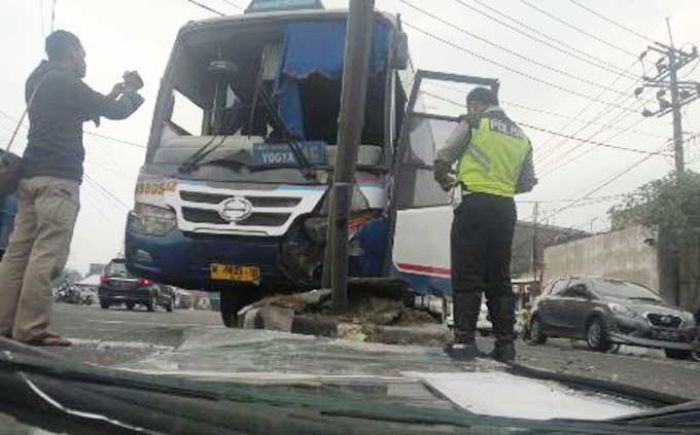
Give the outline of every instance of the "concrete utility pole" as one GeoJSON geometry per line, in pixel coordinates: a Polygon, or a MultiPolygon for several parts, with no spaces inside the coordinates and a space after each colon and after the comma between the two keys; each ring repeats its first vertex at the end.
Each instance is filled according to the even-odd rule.
{"type": "Polygon", "coordinates": [[[700,98],[700,82],[678,81],[678,72],[687,65],[698,58],[698,52],[697,47],[693,47],[692,51],[688,52],[676,49],[674,45],[669,18],[666,18],[670,42],[669,46],[659,43],[649,46],[639,59],[643,58],[651,51],[661,54],[663,56],[655,63],[658,73],[655,77],[643,76],[644,85],[634,92],[638,97],[647,88],[657,88],[656,96],[659,103],[659,109],[654,112],[645,109],[642,114],[646,117],[656,116],[661,117],[671,112],[673,117],[673,137],[676,175],[681,175],[684,171],[684,143],[682,127],[682,117],[681,108],[700,98]],[[665,100],[666,90],[670,91],[671,101],[665,100]]]}
{"type": "Polygon", "coordinates": [[[332,306],[337,313],[347,309],[348,258],[349,216],[352,200],[358,148],[362,137],[371,51],[372,29],[374,13],[374,0],[350,0],[346,37],[345,56],[342,84],[341,103],[338,133],[338,147],[333,178],[331,209],[329,214],[330,244],[332,260],[330,273],[332,292],[332,306]]]}
{"type": "Polygon", "coordinates": [[[538,282],[538,271],[540,266],[540,262],[538,250],[538,245],[539,231],[538,224],[539,214],[539,202],[535,202],[534,206],[533,219],[533,228],[532,251],[532,257],[531,255],[532,262],[533,280],[538,282]]]}

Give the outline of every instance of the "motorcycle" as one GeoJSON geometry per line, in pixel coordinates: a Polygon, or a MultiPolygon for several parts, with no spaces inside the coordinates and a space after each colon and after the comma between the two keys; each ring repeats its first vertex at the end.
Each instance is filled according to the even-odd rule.
{"type": "Polygon", "coordinates": [[[93,302],[93,297],[91,293],[80,289],[72,283],[68,282],[63,282],[56,290],[54,298],[55,302],[58,302],[72,304],[78,304],[91,305],[93,302]]]}

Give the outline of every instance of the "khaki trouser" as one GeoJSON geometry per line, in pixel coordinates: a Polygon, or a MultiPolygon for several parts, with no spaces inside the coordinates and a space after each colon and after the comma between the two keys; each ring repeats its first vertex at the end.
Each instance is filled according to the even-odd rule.
{"type": "Polygon", "coordinates": [[[17,191],[18,201],[18,210],[7,250],[0,264],[0,335],[22,341],[40,340],[52,334],[47,330],[52,300],[51,282],[58,277],[67,262],[73,230],[79,209],[79,182],[52,177],[40,177],[21,180],[17,191]]]}

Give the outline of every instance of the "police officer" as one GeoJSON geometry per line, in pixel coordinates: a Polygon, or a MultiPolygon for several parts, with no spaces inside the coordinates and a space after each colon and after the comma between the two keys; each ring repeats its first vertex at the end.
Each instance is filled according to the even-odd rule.
{"type": "Polygon", "coordinates": [[[474,88],[467,97],[467,114],[449,138],[445,147],[438,152],[435,163],[435,178],[446,191],[458,186],[462,193],[462,201],[456,209],[451,231],[451,261],[454,316],[454,342],[447,350],[454,358],[469,359],[479,355],[475,340],[476,327],[481,305],[482,292],[486,294],[487,303],[496,341],[491,357],[500,361],[512,361],[515,357],[514,339],[515,301],[510,278],[510,266],[513,235],[517,217],[513,195],[533,190],[536,183],[532,161],[532,148],[529,140],[515,123],[509,119],[499,106],[495,94],[485,88],[474,88]],[[451,166],[457,161],[457,180],[450,175],[451,166]]]}

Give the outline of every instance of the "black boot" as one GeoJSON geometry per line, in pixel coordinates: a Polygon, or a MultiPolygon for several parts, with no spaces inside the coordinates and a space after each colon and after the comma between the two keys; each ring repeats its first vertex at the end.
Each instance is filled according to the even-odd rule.
{"type": "Polygon", "coordinates": [[[491,301],[492,310],[492,321],[496,342],[493,350],[490,354],[490,357],[501,362],[511,362],[516,358],[516,353],[514,343],[515,334],[514,333],[515,315],[514,298],[511,296],[504,296],[491,301]]]}
{"type": "Polygon", "coordinates": [[[479,354],[475,339],[477,323],[481,305],[481,293],[469,293],[459,292],[453,295],[454,340],[453,344],[447,347],[446,351],[450,357],[459,360],[470,360],[476,358],[479,354]]]}

